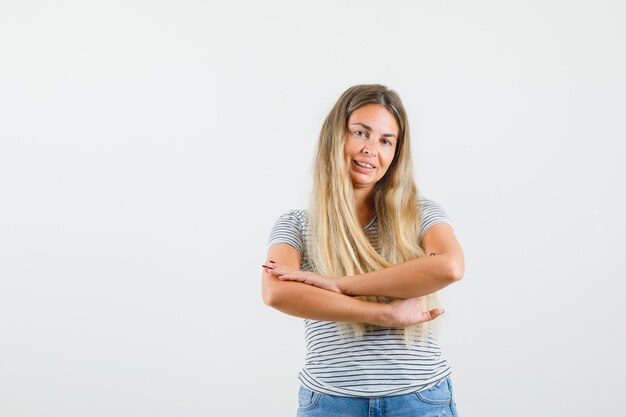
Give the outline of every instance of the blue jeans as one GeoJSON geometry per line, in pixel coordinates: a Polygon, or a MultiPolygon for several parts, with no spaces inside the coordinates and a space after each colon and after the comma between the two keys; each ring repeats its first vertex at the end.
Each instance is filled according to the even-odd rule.
{"type": "Polygon", "coordinates": [[[298,393],[299,398],[298,417],[410,417],[429,417],[442,416],[457,417],[456,407],[453,397],[451,381],[449,377],[444,379],[432,388],[408,394],[391,396],[366,398],[362,397],[347,397],[330,395],[313,391],[301,385],[298,393]]]}

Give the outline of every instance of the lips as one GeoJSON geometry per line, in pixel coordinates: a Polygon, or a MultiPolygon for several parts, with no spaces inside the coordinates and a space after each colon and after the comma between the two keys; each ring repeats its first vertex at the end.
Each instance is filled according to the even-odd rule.
{"type": "Polygon", "coordinates": [[[354,160],[353,162],[358,166],[365,169],[374,169],[375,167],[371,164],[366,162],[354,160]]]}

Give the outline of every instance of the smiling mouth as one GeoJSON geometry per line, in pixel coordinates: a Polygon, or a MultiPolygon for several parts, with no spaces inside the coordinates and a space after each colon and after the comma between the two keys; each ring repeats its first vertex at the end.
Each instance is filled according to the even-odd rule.
{"type": "Polygon", "coordinates": [[[369,169],[373,169],[374,167],[370,164],[362,162],[356,161],[355,159],[354,163],[359,166],[365,168],[369,169]]]}

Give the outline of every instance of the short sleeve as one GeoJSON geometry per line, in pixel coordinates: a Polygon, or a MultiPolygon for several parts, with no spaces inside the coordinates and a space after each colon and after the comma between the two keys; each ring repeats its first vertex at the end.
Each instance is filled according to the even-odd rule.
{"type": "Polygon", "coordinates": [[[420,240],[422,239],[428,229],[433,225],[439,223],[446,223],[453,227],[452,223],[448,215],[442,207],[437,203],[429,199],[421,198],[419,204],[421,225],[420,234],[420,240]]]}
{"type": "Polygon", "coordinates": [[[268,241],[268,246],[280,243],[287,243],[296,249],[302,257],[304,250],[304,245],[302,221],[302,213],[298,210],[290,210],[290,211],[280,216],[273,226],[270,233],[268,241]]]}

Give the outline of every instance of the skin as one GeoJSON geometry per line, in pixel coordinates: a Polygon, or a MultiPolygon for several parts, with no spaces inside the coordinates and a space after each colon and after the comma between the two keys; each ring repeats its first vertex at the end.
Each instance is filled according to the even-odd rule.
{"type": "Polygon", "coordinates": [[[375,184],[384,176],[393,160],[397,144],[397,138],[399,130],[395,117],[383,106],[375,104],[369,104],[356,109],[351,115],[348,121],[348,126],[344,147],[344,153],[354,191],[357,214],[363,227],[369,222],[374,214],[373,204],[375,184]],[[357,161],[371,164],[373,168],[369,169],[358,166],[357,161]]]}
{"type": "MultiPolygon", "coordinates": [[[[269,248],[267,261],[263,266],[263,298],[266,304],[291,315],[318,320],[368,323],[392,327],[403,327],[434,319],[444,312],[439,309],[421,312],[421,297],[438,290],[460,279],[464,272],[463,252],[450,226],[446,224],[437,224],[430,227],[424,236],[422,245],[426,253],[433,253],[437,255],[416,259],[376,271],[354,276],[334,278],[323,276],[314,272],[300,271],[300,256],[296,249],[287,244],[277,244],[269,248]],[[389,304],[362,301],[352,296],[390,296],[396,299],[389,304]]],[[[356,109],[348,120],[344,151],[354,190],[357,213],[360,223],[364,226],[372,219],[374,212],[373,199],[375,184],[384,176],[393,160],[397,144],[398,126],[394,116],[381,105],[369,104],[356,109]],[[369,169],[357,166],[356,161],[370,164],[369,169]]]]}

